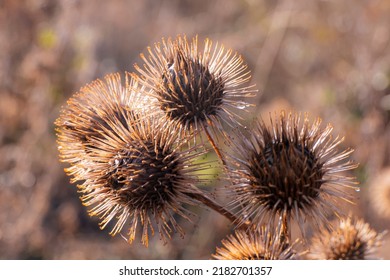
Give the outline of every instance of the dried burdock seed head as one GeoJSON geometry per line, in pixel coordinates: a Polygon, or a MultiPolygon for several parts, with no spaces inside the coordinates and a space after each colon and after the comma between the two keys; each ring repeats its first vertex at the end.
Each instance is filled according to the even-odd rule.
{"type": "Polygon", "coordinates": [[[142,242],[146,247],[148,244],[149,234],[153,234],[156,226],[162,240],[166,242],[173,232],[177,232],[183,236],[184,232],[176,220],[179,216],[188,220],[190,212],[185,208],[186,204],[194,204],[190,194],[201,192],[195,187],[201,180],[195,173],[206,168],[204,164],[193,164],[192,160],[204,152],[198,152],[199,147],[183,150],[182,146],[187,143],[185,139],[178,140],[177,133],[167,130],[161,130],[158,120],[147,117],[130,122],[131,126],[122,124],[119,119],[110,123],[111,128],[105,131],[105,138],[95,138],[93,146],[90,150],[90,161],[83,167],[85,171],[84,176],[85,180],[79,187],[83,204],[89,208],[89,215],[99,217],[101,221],[100,226],[103,230],[111,221],[113,225],[110,234],[115,235],[122,232],[123,227],[128,226],[128,242],[132,243],[135,238],[138,226],[142,231],[142,242]]]}
{"type": "Polygon", "coordinates": [[[295,248],[298,243],[298,240],[291,246],[280,241],[279,235],[271,232],[264,227],[259,230],[246,232],[241,230],[237,230],[234,235],[229,235],[226,240],[222,240],[223,248],[216,248],[216,253],[211,256],[214,258],[220,260],[279,260],[296,259],[298,255],[295,248]]]}
{"type": "Polygon", "coordinates": [[[241,57],[230,50],[226,51],[224,47],[217,44],[213,48],[211,40],[206,39],[202,51],[198,47],[198,38],[194,38],[189,42],[186,37],[178,36],[175,40],[169,39],[155,45],[154,49],[149,48],[149,56],[141,55],[145,63],[143,68],[135,66],[145,84],[152,89],[152,95],[157,100],[156,105],[165,113],[165,117],[171,125],[181,132],[187,134],[204,129],[207,125],[213,128],[220,128],[221,121],[231,124],[236,123],[239,117],[230,109],[234,108],[243,109],[249,106],[243,99],[253,94],[252,87],[244,86],[250,78],[249,72],[241,57]]]}
{"type": "Polygon", "coordinates": [[[378,215],[386,219],[390,218],[390,168],[386,168],[381,171],[369,185],[369,192],[370,204],[378,215]]]}
{"type": "Polygon", "coordinates": [[[83,175],[85,171],[81,166],[88,161],[89,150],[95,145],[93,140],[105,138],[106,131],[113,131],[112,122],[118,122],[125,128],[131,125],[134,120],[134,114],[139,115],[143,115],[147,108],[148,103],[146,97],[142,93],[144,89],[138,85],[136,78],[127,73],[124,86],[122,83],[119,73],[105,76],[103,81],[98,79],[84,87],[76,94],[68,100],[67,105],[62,109],[60,117],[55,121],[58,140],[57,141],[61,160],[70,164],[72,166],[66,169],[68,175],[73,176],[75,181],[84,179],[83,175]]]}
{"type": "Polygon", "coordinates": [[[183,231],[176,221],[175,215],[189,220],[189,212],[184,208],[184,204],[190,204],[193,200],[187,196],[197,192],[195,184],[201,180],[192,173],[204,168],[203,164],[191,164],[192,160],[200,154],[195,147],[182,151],[182,147],[186,141],[185,137],[178,139],[178,134],[168,129],[162,131],[160,122],[148,113],[148,103],[143,94],[145,88],[139,87],[135,76],[126,75],[126,84],[122,86],[119,74],[106,76],[104,81],[98,80],[85,87],[77,94],[70,99],[56,122],[60,155],[62,161],[71,164],[66,170],[73,182],[83,181],[78,187],[82,195],[81,199],[86,206],[90,207],[89,212],[91,216],[98,216],[101,220],[100,227],[104,228],[113,220],[112,235],[120,233],[128,221],[129,226],[128,239],[130,243],[134,240],[138,225],[142,226],[142,242],[147,246],[149,233],[153,234],[155,223],[164,242],[174,230],[183,235],[183,231]]]}
{"type": "Polygon", "coordinates": [[[262,121],[256,122],[248,138],[238,132],[235,139],[231,139],[231,146],[235,155],[230,156],[231,178],[233,182],[230,187],[236,198],[231,205],[238,209],[242,217],[249,218],[255,225],[260,226],[264,223],[273,228],[281,219],[285,226],[290,225],[292,220],[297,221],[303,235],[305,233],[304,225],[307,219],[317,226],[321,224],[329,225],[327,213],[338,214],[337,203],[342,200],[350,202],[346,189],[356,184],[355,179],[340,174],[344,171],[353,169],[357,166],[347,159],[353,151],[349,149],[339,151],[338,147],[343,140],[331,137],[332,127],[329,125],[324,128],[320,126],[321,120],[317,119],[311,124],[306,114],[302,120],[300,115],[292,114],[286,115],[283,111],[279,119],[271,120],[270,128],[262,121]]]}
{"type": "Polygon", "coordinates": [[[312,240],[312,244],[308,256],[309,259],[332,260],[356,260],[373,259],[376,249],[381,245],[381,241],[384,234],[385,233],[379,234],[366,223],[362,220],[352,221],[351,218],[341,220],[338,228],[330,232],[324,229],[317,234],[312,240]]]}

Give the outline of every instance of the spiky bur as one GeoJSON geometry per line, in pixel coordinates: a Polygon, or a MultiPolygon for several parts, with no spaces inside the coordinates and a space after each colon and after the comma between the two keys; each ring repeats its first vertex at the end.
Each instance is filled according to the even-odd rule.
{"type": "Polygon", "coordinates": [[[211,256],[215,259],[222,260],[282,260],[295,259],[299,257],[299,255],[296,250],[296,247],[299,242],[298,240],[291,246],[280,241],[279,234],[271,232],[264,227],[263,226],[260,230],[247,232],[240,230],[235,231],[235,234],[229,236],[224,240],[222,240],[223,247],[216,249],[216,253],[211,256]]]}
{"type": "Polygon", "coordinates": [[[362,220],[358,220],[354,221],[350,218],[340,220],[339,227],[330,232],[324,229],[323,231],[318,232],[316,236],[312,238],[312,243],[308,257],[309,259],[330,260],[357,260],[372,259],[374,256],[377,248],[381,246],[382,240],[384,233],[379,234],[366,223],[362,220]]]}
{"type": "Polygon", "coordinates": [[[89,212],[91,216],[98,216],[101,220],[100,227],[105,228],[112,220],[114,224],[111,233],[113,235],[118,234],[127,223],[128,229],[128,240],[130,244],[135,238],[138,225],[142,227],[142,243],[147,246],[149,233],[153,235],[156,226],[161,238],[165,243],[174,231],[183,236],[184,232],[176,220],[178,216],[190,221],[189,214],[184,205],[193,204],[192,194],[201,193],[195,186],[202,180],[194,173],[206,168],[206,164],[193,164],[192,160],[202,154],[196,146],[190,149],[181,149],[186,142],[185,138],[177,142],[177,133],[167,130],[163,130],[154,119],[145,118],[136,122],[131,126],[125,127],[119,122],[112,123],[114,132],[108,131],[104,139],[97,139],[97,148],[91,149],[91,165],[87,169],[86,180],[79,187],[84,205],[90,207],[89,212]]]}
{"type": "Polygon", "coordinates": [[[239,116],[232,109],[244,109],[250,105],[243,100],[247,97],[252,96],[255,91],[251,86],[245,86],[251,77],[241,57],[217,44],[213,48],[211,40],[206,39],[202,50],[198,46],[198,40],[196,36],[189,42],[186,37],[179,36],[175,39],[162,40],[162,43],[155,44],[154,48],[148,48],[149,56],[141,55],[145,63],[143,67],[134,66],[141,75],[141,79],[147,87],[151,88],[150,94],[156,101],[155,106],[160,108],[164,112],[167,126],[172,126],[182,135],[187,135],[194,132],[205,131],[210,142],[220,158],[221,156],[214,140],[215,131],[222,131],[222,123],[233,125],[238,123],[239,116]]]}
{"type": "Polygon", "coordinates": [[[80,92],[70,99],[56,122],[60,156],[62,161],[71,165],[65,171],[71,177],[73,182],[82,182],[78,186],[83,203],[89,208],[90,216],[98,216],[101,220],[100,227],[104,228],[112,221],[112,235],[120,233],[127,222],[129,227],[128,238],[130,243],[134,240],[137,227],[142,226],[142,242],[147,246],[149,233],[153,234],[155,225],[164,241],[175,231],[183,235],[183,231],[176,221],[178,215],[189,220],[189,212],[184,208],[184,204],[191,204],[193,200],[190,196],[199,193],[194,185],[202,180],[192,172],[203,170],[206,164],[193,164],[191,160],[205,152],[198,152],[196,146],[186,150],[181,149],[186,142],[183,138],[178,139],[177,133],[169,130],[162,130],[159,121],[147,115],[147,102],[142,94],[144,89],[138,86],[137,82],[128,75],[125,86],[121,84],[119,74],[106,76],[104,81],[98,80],[83,88],[80,92]]]}
{"type": "Polygon", "coordinates": [[[390,218],[390,168],[386,168],[381,170],[381,171],[369,185],[369,192],[370,204],[378,215],[383,218],[388,219],[390,218]]]}
{"type": "Polygon", "coordinates": [[[351,149],[341,150],[337,149],[343,139],[331,138],[332,126],[321,127],[321,119],[316,119],[311,125],[306,114],[302,120],[300,115],[282,112],[279,119],[272,120],[269,127],[261,120],[256,121],[248,138],[238,133],[236,139],[231,139],[230,144],[235,155],[229,157],[230,173],[232,183],[229,187],[235,198],[231,205],[238,210],[241,216],[250,219],[254,225],[260,226],[264,223],[273,228],[278,224],[288,240],[290,233],[290,225],[292,220],[296,220],[304,236],[304,225],[307,220],[316,226],[323,224],[330,226],[327,213],[340,214],[337,205],[340,201],[351,202],[346,190],[353,187],[356,183],[354,178],[345,176],[341,173],[353,169],[357,166],[348,159],[352,151],[351,149]]]}
{"type": "Polygon", "coordinates": [[[132,76],[126,72],[125,82],[124,86],[122,83],[120,73],[106,75],[103,81],[98,79],[87,85],[69,99],[66,106],[62,109],[60,117],[55,122],[58,140],[57,140],[61,161],[71,164],[66,170],[67,174],[73,177],[73,181],[84,180],[85,167],[83,163],[87,163],[89,159],[89,151],[94,145],[94,140],[99,139],[103,139],[106,131],[112,130],[112,122],[119,121],[124,128],[130,125],[134,118],[133,114],[140,114],[144,115],[147,108],[147,98],[141,94],[144,90],[132,76]]]}

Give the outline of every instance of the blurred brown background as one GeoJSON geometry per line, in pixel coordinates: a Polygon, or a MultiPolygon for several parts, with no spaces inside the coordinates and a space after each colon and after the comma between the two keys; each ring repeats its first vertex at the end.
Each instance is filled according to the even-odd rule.
{"type": "MultiPolygon", "coordinates": [[[[63,171],[64,165],[59,163],[53,123],[67,99],[83,85],[108,73],[119,71],[133,71],[133,64],[141,62],[139,54],[163,38],[185,33],[189,38],[198,33],[200,43],[207,37],[241,53],[252,72],[252,81],[260,91],[259,97],[254,100],[257,106],[250,118],[258,114],[267,117],[269,112],[284,109],[309,112],[312,117],[318,116],[334,125],[335,133],[346,136],[344,145],[355,148],[353,159],[361,164],[355,174],[361,182],[362,189],[357,195],[357,205],[353,209],[355,215],[363,218],[379,231],[390,228],[390,218],[386,218],[374,209],[370,188],[374,179],[382,175],[390,161],[390,0],[315,1],[233,0],[135,1],[113,0],[109,1],[45,0],[0,0],[0,259],[208,259],[231,228],[224,218],[206,209],[193,209],[198,214],[194,224],[183,223],[187,233],[184,240],[176,236],[165,247],[156,235],[147,250],[139,244],[139,237],[131,247],[119,236],[110,237],[107,230],[99,231],[96,219],[89,218],[79,200],[75,185],[71,184],[63,171]]],[[[390,259],[390,241],[387,237],[387,243],[379,252],[380,257],[390,259]]],[[[385,206],[390,207],[390,190],[387,186],[388,193],[377,193],[385,206]]]]}

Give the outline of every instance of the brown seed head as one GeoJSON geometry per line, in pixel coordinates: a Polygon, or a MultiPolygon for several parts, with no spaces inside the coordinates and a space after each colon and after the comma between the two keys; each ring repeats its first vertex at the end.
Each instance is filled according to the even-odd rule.
{"type": "Polygon", "coordinates": [[[330,260],[363,260],[372,258],[377,248],[381,245],[381,241],[384,233],[379,234],[366,223],[362,220],[352,221],[351,218],[341,220],[338,228],[330,232],[324,229],[320,232],[312,239],[312,243],[309,255],[307,256],[311,259],[330,260]]]}
{"type": "Polygon", "coordinates": [[[216,253],[211,256],[214,258],[220,260],[281,260],[294,259],[298,256],[294,249],[298,242],[297,240],[293,245],[290,246],[281,242],[278,235],[272,233],[263,226],[260,230],[256,231],[245,232],[240,230],[236,230],[235,235],[228,236],[222,243],[224,247],[216,249],[216,253]]]}
{"type": "Polygon", "coordinates": [[[91,149],[91,166],[86,167],[87,171],[85,182],[79,186],[80,191],[84,194],[81,198],[84,204],[92,207],[88,212],[93,216],[98,216],[101,220],[101,228],[105,228],[110,221],[115,220],[111,234],[114,235],[120,232],[127,222],[129,224],[128,239],[130,244],[135,238],[137,226],[141,222],[142,232],[142,243],[147,246],[149,233],[153,234],[156,225],[161,238],[165,243],[174,231],[184,235],[184,230],[177,224],[174,213],[189,221],[189,212],[185,209],[184,204],[194,204],[189,194],[200,191],[194,186],[201,180],[193,173],[205,168],[204,165],[192,165],[192,160],[200,155],[196,147],[186,150],[181,149],[186,142],[185,138],[177,143],[177,134],[168,130],[161,130],[158,122],[153,119],[146,118],[133,123],[131,127],[125,128],[121,126],[113,127],[113,132],[107,133],[104,140],[99,140],[94,149],[91,149]]]}
{"type": "Polygon", "coordinates": [[[144,67],[134,66],[142,75],[141,79],[152,89],[152,95],[156,100],[156,106],[162,110],[171,125],[181,132],[186,133],[200,130],[207,125],[220,127],[221,119],[229,124],[235,123],[237,116],[231,111],[231,107],[242,109],[250,105],[241,100],[254,92],[251,88],[243,85],[251,78],[241,57],[236,54],[232,54],[231,50],[225,51],[224,47],[216,45],[213,49],[211,40],[206,40],[203,50],[199,50],[197,36],[190,42],[184,37],[178,36],[175,40],[169,39],[165,42],[164,38],[161,44],[156,44],[154,49],[149,48],[149,57],[141,56],[145,63],[144,67]]]}
{"type": "Polygon", "coordinates": [[[369,186],[369,192],[370,204],[379,216],[386,219],[390,219],[390,168],[384,168],[380,172],[372,181],[369,186]]]}
{"type": "Polygon", "coordinates": [[[143,112],[147,110],[147,101],[146,97],[140,94],[144,89],[138,86],[137,80],[126,73],[126,80],[125,85],[122,84],[120,75],[117,73],[105,76],[104,81],[98,79],[87,85],[68,100],[67,106],[62,109],[60,117],[56,120],[57,142],[61,160],[70,164],[72,166],[66,169],[68,175],[74,176],[74,181],[83,180],[83,174],[85,170],[79,167],[83,166],[82,162],[87,162],[90,148],[93,148],[93,142],[97,139],[104,139],[105,131],[111,130],[112,122],[120,122],[123,127],[128,127],[134,119],[134,114],[144,114],[143,112]]]}
{"type": "Polygon", "coordinates": [[[129,227],[128,236],[129,244],[135,239],[137,228],[142,227],[142,243],[147,246],[149,233],[153,234],[156,226],[162,240],[166,241],[174,231],[185,234],[175,220],[179,217],[189,220],[189,211],[185,209],[185,204],[193,204],[192,200],[188,195],[199,191],[195,186],[200,180],[194,173],[205,168],[204,164],[192,164],[192,159],[205,152],[199,152],[196,146],[186,150],[181,149],[188,139],[178,137],[177,133],[168,129],[162,129],[159,120],[147,115],[147,103],[142,94],[144,89],[137,86],[137,82],[129,79],[125,86],[121,85],[119,75],[108,75],[103,82],[98,80],[82,89],[80,93],[71,98],[56,122],[60,155],[62,160],[70,164],[66,171],[73,181],[82,181],[78,186],[83,204],[89,208],[89,215],[100,217],[102,230],[111,222],[113,225],[111,235],[121,233],[127,222],[129,227]]]}
{"type": "Polygon", "coordinates": [[[232,139],[231,144],[236,155],[230,158],[232,186],[229,187],[237,198],[232,205],[240,210],[241,215],[250,219],[259,226],[265,221],[269,226],[273,227],[280,217],[286,218],[289,225],[292,219],[297,221],[302,233],[304,233],[303,225],[306,219],[311,220],[315,225],[329,222],[326,214],[330,211],[338,212],[336,205],[337,200],[348,200],[348,195],[341,189],[350,188],[355,183],[353,178],[342,176],[338,173],[357,167],[349,161],[345,161],[353,150],[338,151],[337,146],[342,142],[339,138],[333,139],[330,135],[332,128],[329,124],[324,130],[320,128],[320,118],[311,125],[306,115],[302,123],[299,115],[292,114],[286,115],[283,111],[279,119],[271,120],[271,127],[267,127],[263,121],[257,121],[248,139],[241,134],[237,134],[237,139],[232,139]]]}

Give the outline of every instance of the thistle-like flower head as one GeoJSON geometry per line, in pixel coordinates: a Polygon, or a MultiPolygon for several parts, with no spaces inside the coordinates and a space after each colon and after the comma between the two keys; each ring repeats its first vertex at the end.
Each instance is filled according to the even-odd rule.
{"type": "Polygon", "coordinates": [[[382,170],[374,179],[369,186],[369,192],[370,204],[379,216],[386,219],[390,219],[390,168],[388,167],[382,170]]]}
{"type": "Polygon", "coordinates": [[[175,40],[169,39],[155,45],[154,49],[149,48],[149,56],[141,55],[145,63],[143,68],[136,65],[136,69],[141,73],[141,78],[147,86],[151,88],[152,96],[156,99],[156,104],[164,113],[170,124],[183,133],[189,134],[195,131],[199,131],[206,126],[220,127],[221,121],[231,124],[235,123],[238,117],[230,108],[237,108],[242,109],[249,106],[243,99],[253,93],[252,87],[244,86],[250,77],[247,67],[243,62],[242,58],[230,50],[225,50],[223,46],[212,47],[212,42],[207,39],[202,50],[198,49],[198,40],[196,36],[190,43],[186,37],[178,36],[175,40]]]}
{"type": "Polygon", "coordinates": [[[196,148],[182,149],[187,139],[178,137],[177,132],[161,128],[160,120],[144,114],[145,108],[138,108],[142,103],[132,104],[142,98],[137,93],[143,92],[133,82],[124,87],[120,85],[119,76],[107,76],[105,82],[98,81],[82,89],[81,93],[70,99],[57,122],[59,149],[62,160],[72,165],[66,171],[73,181],[82,181],[78,186],[83,204],[88,207],[89,214],[100,218],[100,228],[105,228],[111,221],[112,225],[111,235],[121,233],[125,226],[128,225],[128,240],[130,244],[135,239],[137,228],[142,227],[142,244],[148,245],[149,233],[153,234],[156,226],[162,240],[166,241],[173,232],[185,233],[175,220],[179,217],[189,220],[190,212],[185,208],[185,204],[192,204],[191,194],[199,192],[195,185],[201,180],[193,173],[204,168],[203,164],[192,164],[192,160],[206,151],[196,148]]]}
{"type": "Polygon", "coordinates": [[[89,213],[93,216],[98,216],[101,220],[101,228],[105,227],[110,221],[115,220],[115,224],[111,232],[112,236],[119,233],[127,222],[129,227],[128,236],[129,244],[135,239],[137,225],[141,222],[142,232],[142,243],[148,246],[148,234],[153,232],[156,225],[161,238],[165,242],[174,230],[184,236],[184,232],[176,221],[175,214],[190,221],[189,213],[184,206],[192,204],[191,194],[199,191],[195,186],[200,180],[194,172],[202,170],[205,166],[192,164],[192,160],[201,154],[195,147],[186,150],[181,148],[187,143],[185,139],[178,142],[176,133],[168,130],[163,130],[155,120],[146,118],[133,123],[131,127],[124,127],[118,122],[114,129],[115,133],[108,132],[104,139],[98,141],[90,156],[91,159],[85,182],[79,186],[80,191],[84,194],[81,198],[86,206],[91,206],[89,213]]]}
{"type": "Polygon", "coordinates": [[[349,201],[349,197],[345,190],[352,187],[355,183],[353,178],[342,176],[341,172],[355,168],[355,164],[347,160],[352,151],[348,149],[339,151],[338,147],[342,141],[338,138],[332,139],[331,135],[332,127],[329,125],[321,129],[319,118],[311,124],[306,114],[302,122],[301,116],[294,114],[286,115],[283,111],[279,119],[271,120],[270,128],[262,121],[257,121],[248,138],[237,134],[237,139],[232,139],[231,144],[236,155],[230,157],[231,176],[233,183],[230,187],[236,198],[232,205],[240,211],[242,216],[250,219],[256,225],[260,227],[264,221],[272,228],[282,217],[289,225],[292,219],[297,221],[304,235],[303,225],[307,219],[315,224],[329,224],[327,215],[330,211],[338,215],[337,202],[341,200],[349,201]]]}
{"type": "Polygon", "coordinates": [[[105,131],[110,130],[113,122],[119,122],[125,127],[129,126],[133,120],[133,114],[144,114],[147,109],[146,97],[140,94],[144,89],[138,85],[137,79],[132,78],[127,72],[124,86],[122,83],[120,73],[106,75],[103,81],[98,79],[85,86],[68,100],[67,106],[62,109],[60,117],[56,120],[57,142],[61,160],[72,165],[66,170],[69,175],[73,176],[75,181],[84,179],[83,175],[84,171],[82,162],[88,162],[89,151],[93,146],[94,139],[104,139],[105,131]]]}
{"type": "Polygon", "coordinates": [[[362,220],[358,220],[354,221],[350,218],[340,220],[339,227],[330,232],[325,229],[317,234],[312,240],[312,244],[308,256],[310,259],[331,260],[361,260],[373,258],[376,250],[382,243],[381,241],[384,233],[379,234],[366,223],[362,220]]]}
{"type": "Polygon", "coordinates": [[[280,241],[278,234],[274,234],[264,227],[259,230],[246,232],[241,230],[236,230],[235,235],[231,235],[222,241],[223,247],[216,249],[216,253],[212,255],[213,258],[221,260],[280,260],[295,259],[298,255],[294,248],[297,246],[298,241],[291,245],[286,244],[280,241]]]}

